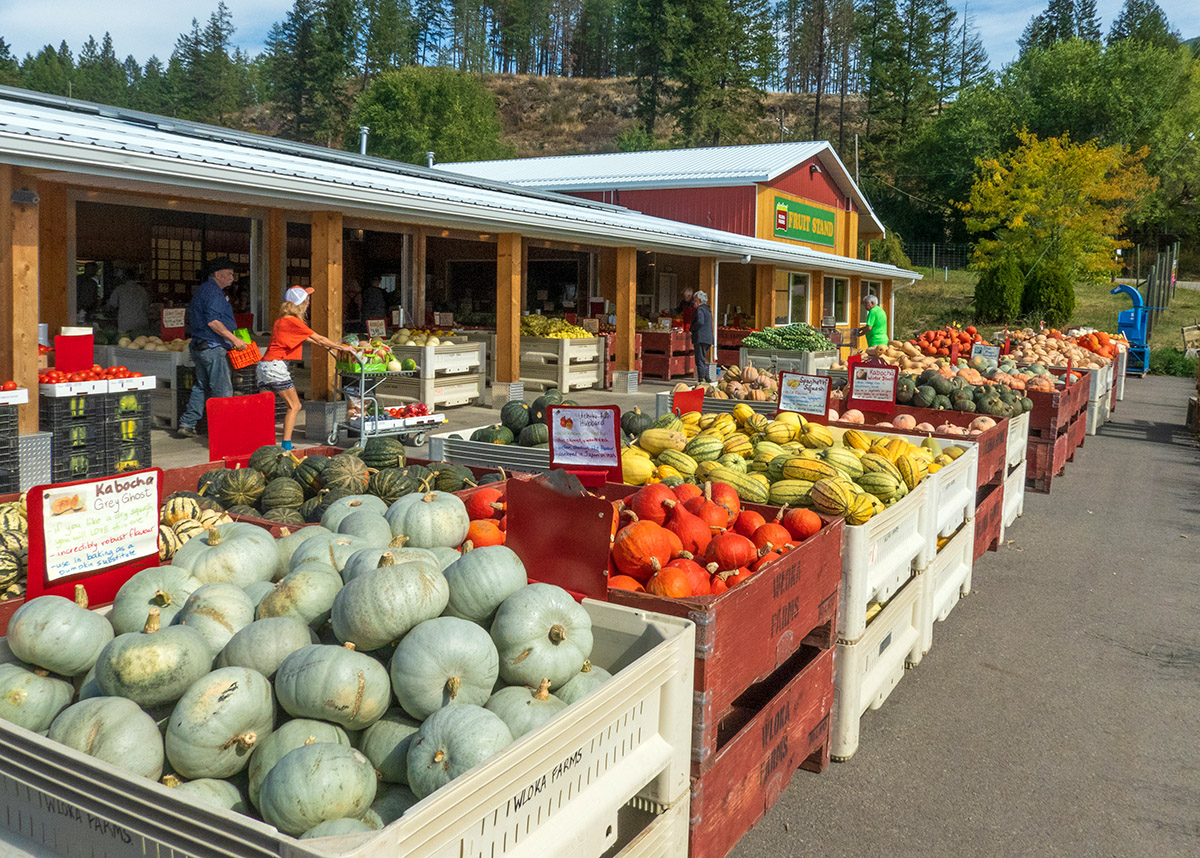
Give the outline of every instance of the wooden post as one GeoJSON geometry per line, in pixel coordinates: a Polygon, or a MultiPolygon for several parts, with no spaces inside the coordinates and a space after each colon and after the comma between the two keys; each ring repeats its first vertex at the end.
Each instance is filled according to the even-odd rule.
{"type": "Polygon", "coordinates": [[[55,184],[39,183],[39,265],[41,309],[41,321],[46,323],[51,336],[57,334],[63,326],[69,324],[68,296],[73,284],[72,260],[68,258],[67,213],[67,195],[65,186],[55,184]]]}
{"type": "Polygon", "coordinates": [[[29,391],[29,403],[19,407],[19,434],[30,434],[38,430],[37,372],[38,366],[37,334],[39,299],[39,263],[38,254],[39,220],[37,203],[12,203],[13,190],[37,191],[37,181],[25,178],[10,165],[0,165],[0,344],[0,381],[12,380],[29,391]]]}
{"type": "MultiPolygon", "coordinates": [[[[342,212],[313,212],[311,226],[311,280],[314,291],[312,297],[312,325],[315,331],[336,342],[342,339],[343,309],[342,212]]],[[[331,401],[334,389],[335,358],[324,349],[314,348],[312,354],[311,384],[314,401],[331,401]]]]}
{"type": "Polygon", "coordinates": [[[710,306],[714,308],[714,316],[717,298],[716,292],[717,278],[717,259],[710,257],[704,257],[699,260],[699,269],[697,290],[705,292],[709,299],[710,306]]]}
{"type": "Polygon", "coordinates": [[[502,384],[512,384],[520,381],[520,324],[524,275],[523,241],[521,235],[513,233],[500,233],[497,239],[497,291],[496,295],[497,317],[496,351],[494,362],[496,381],[502,384]]]}
{"type": "Polygon", "coordinates": [[[615,304],[617,293],[617,264],[618,250],[614,248],[602,248],[599,253],[598,267],[599,271],[599,297],[615,304]]]}
{"type": "Polygon", "coordinates": [[[775,266],[767,264],[756,264],[755,269],[755,326],[760,329],[774,325],[774,282],[775,266]]]}
{"type": "Polygon", "coordinates": [[[412,269],[412,318],[405,321],[407,328],[424,328],[425,324],[427,245],[427,240],[424,230],[418,227],[415,232],[413,238],[412,269]]]}
{"type": "Polygon", "coordinates": [[[616,337],[615,341],[616,367],[617,371],[631,371],[635,370],[636,304],[637,280],[637,252],[635,247],[622,247],[617,249],[616,258],[616,337]]]}
{"type": "Polygon", "coordinates": [[[272,323],[277,320],[287,277],[287,237],[286,220],[282,211],[277,209],[271,209],[268,214],[267,225],[267,244],[266,275],[269,317],[272,323]]]}
{"type": "Polygon", "coordinates": [[[893,317],[894,309],[894,302],[893,281],[890,279],[881,280],[880,301],[880,306],[887,314],[887,327],[889,340],[894,337],[895,326],[893,317]]]}
{"type": "Polygon", "coordinates": [[[812,271],[810,275],[809,313],[810,323],[813,327],[820,328],[824,314],[824,276],[822,271],[812,271]]]}

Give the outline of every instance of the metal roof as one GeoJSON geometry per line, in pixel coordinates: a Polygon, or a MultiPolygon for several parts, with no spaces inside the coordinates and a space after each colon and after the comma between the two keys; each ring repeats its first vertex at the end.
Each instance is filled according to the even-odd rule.
{"type": "Polygon", "coordinates": [[[460,174],[505,182],[523,187],[566,192],[661,188],[689,188],[745,185],[770,182],[810,158],[818,157],[842,192],[854,200],[863,216],[882,234],[885,229],[831,144],[825,141],[768,144],[514,159],[440,164],[437,168],[460,174]]]}
{"type": "Polygon", "coordinates": [[[920,279],[920,274],[890,266],[647,216],[630,210],[550,193],[240,132],[0,87],[0,162],[67,175],[59,180],[97,185],[102,178],[166,194],[189,193],[255,205],[313,210],[337,210],[353,215],[436,226],[518,233],[530,237],[605,246],[634,246],[641,249],[690,254],[883,278],[920,279]]]}

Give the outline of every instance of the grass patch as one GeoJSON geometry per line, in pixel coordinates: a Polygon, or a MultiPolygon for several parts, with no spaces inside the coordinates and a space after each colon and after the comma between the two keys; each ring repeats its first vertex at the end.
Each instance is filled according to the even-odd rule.
{"type": "Polygon", "coordinates": [[[1150,352],[1149,368],[1150,374],[1190,378],[1196,378],[1200,373],[1200,358],[1185,356],[1181,350],[1170,347],[1155,349],[1150,352]]]}

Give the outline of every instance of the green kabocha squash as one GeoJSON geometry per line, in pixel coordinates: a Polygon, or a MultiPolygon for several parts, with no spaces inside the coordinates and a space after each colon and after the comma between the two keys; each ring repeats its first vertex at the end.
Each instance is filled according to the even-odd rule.
{"type": "Polygon", "coordinates": [[[545,423],[539,422],[532,422],[521,431],[518,440],[518,445],[525,447],[533,447],[543,444],[548,443],[549,435],[549,430],[545,423]]]}
{"type": "Polygon", "coordinates": [[[189,570],[193,576],[202,583],[227,582],[239,587],[258,580],[271,580],[275,573],[278,561],[278,554],[274,539],[269,532],[257,526],[242,522],[231,522],[208,530],[190,539],[175,555],[173,565],[189,570]]]}
{"type": "Polygon", "coordinates": [[[430,491],[436,478],[435,472],[424,466],[411,464],[397,470],[403,492],[401,496],[419,492],[430,491]]]}
{"type": "Polygon", "coordinates": [[[381,500],[385,505],[389,505],[408,493],[405,480],[401,477],[400,468],[384,468],[370,475],[367,486],[367,493],[381,500]]]}
{"type": "Polygon", "coordinates": [[[406,452],[405,447],[401,441],[394,437],[373,437],[368,439],[362,451],[362,461],[369,468],[377,470],[385,468],[403,467],[406,463],[406,452]]]}
{"type": "Polygon", "coordinates": [[[470,523],[464,502],[455,495],[435,491],[403,497],[390,506],[385,515],[394,536],[406,536],[408,547],[425,548],[440,546],[456,548],[465,540],[470,523]]]}
{"type": "Polygon", "coordinates": [[[214,664],[217,668],[238,666],[252,669],[271,679],[286,657],[297,650],[315,643],[315,636],[304,622],[292,617],[266,617],[255,621],[236,632],[218,656],[214,664]]]}
{"type": "Polygon", "coordinates": [[[275,690],[281,706],[294,718],[313,718],[327,720],[350,730],[362,730],[377,720],[386,712],[391,695],[390,682],[386,668],[371,656],[357,652],[350,646],[312,645],[293,652],[283,661],[275,675],[275,690]]]}
{"type": "Polygon", "coordinates": [[[211,670],[213,653],[207,640],[195,629],[182,625],[161,626],[158,610],[151,607],[144,631],[123,634],[116,637],[101,651],[96,662],[95,682],[106,696],[126,697],[146,709],[172,703],[179,699],[192,684],[211,670]]]}
{"type": "Polygon", "coordinates": [[[402,817],[405,812],[419,801],[418,797],[406,786],[385,781],[378,784],[375,801],[371,804],[371,810],[377,814],[385,826],[402,817]]]}
{"type": "Polygon", "coordinates": [[[281,477],[291,477],[295,468],[296,460],[290,451],[285,451],[281,446],[270,445],[257,448],[249,458],[248,467],[258,471],[269,481],[281,477]]]}
{"type": "Polygon", "coordinates": [[[0,720],[7,721],[34,732],[44,732],[60,712],[70,704],[74,695],[74,689],[71,683],[48,674],[46,670],[16,663],[0,664],[0,720]]]}
{"type": "Polygon", "coordinates": [[[520,686],[510,686],[499,690],[488,699],[484,707],[500,717],[516,739],[539,728],[568,706],[567,704],[549,691],[550,681],[544,678],[537,689],[520,686]]]}
{"type": "Polygon", "coordinates": [[[255,618],[255,606],[249,595],[233,584],[222,582],[201,585],[189,596],[183,607],[175,617],[174,622],[194,629],[207,641],[214,657],[222,650],[236,632],[249,625],[255,618]]]}
{"type": "Polygon", "coordinates": [[[101,760],[127,772],[156,781],[162,774],[164,755],[162,736],[153,718],[131,700],[118,696],[85,699],[63,710],[49,727],[48,738],[91,757],[101,760]]]}
{"type": "Polygon", "coordinates": [[[187,570],[169,565],[143,569],[131,577],[117,592],[109,618],[116,635],[139,631],[145,626],[151,608],[158,608],[161,623],[170,624],[183,607],[187,600],[201,585],[187,570]]]}
{"type": "Polygon", "coordinates": [[[530,423],[544,423],[546,419],[549,406],[563,404],[563,398],[561,392],[555,388],[551,388],[534,400],[530,407],[530,423]]]}
{"type": "Polygon", "coordinates": [[[632,437],[639,437],[643,431],[652,427],[654,419],[640,410],[640,408],[635,407],[632,411],[628,411],[623,414],[621,418],[621,427],[623,432],[632,437]]]}
{"type": "Polygon", "coordinates": [[[167,727],[165,739],[165,754],[176,772],[186,778],[230,778],[245,768],[257,743],[267,738],[274,728],[274,701],[270,682],[259,672],[243,667],[227,667],[215,670],[193,683],[176,704],[167,727]]]}
{"type": "Polygon", "coordinates": [[[303,490],[300,483],[290,477],[276,477],[268,482],[265,487],[260,499],[260,504],[263,509],[278,509],[283,508],[298,509],[305,499],[303,490]]]}
{"type": "Polygon", "coordinates": [[[262,513],[261,518],[265,520],[283,525],[299,527],[305,524],[305,517],[299,512],[298,508],[271,508],[262,513]]]}
{"type": "Polygon", "coordinates": [[[410,787],[416,796],[424,798],[455,778],[499,753],[513,741],[511,731],[498,716],[481,707],[467,703],[441,708],[424,721],[409,747],[407,771],[410,787]]]}
{"type": "MultiPolygon", "coordinates": [[[[388,547],[384,548],[371,548],[358,550],[349,558],[341,571],[343,581],[349,582],[358,576],[384,566],[402,565],[411,562],[428,562],[439,566],[439,558],[432,550],[397,547],[388,547]]],[[[394,542],[400,542],[404,538],[397,538],[394,542]]]]}
{"type": "Polygon", "coordinates": [[[314,497],[320,488],[319,477],[330,460],[326,455],[313,454],[304,458],[296,467],[292,476],[302,487],[307,497],[314,497]]]}
{"type": "Polygon", "coordinates": [[[261,472],[252,468],[240,468],[229,471],[221,482],[218,494],[218,498],[224,507],[228,508],[239,505],[256,507],[265,489],[266,481],[261,472]]]}
{"type": "Polygon", "coordinates": [[[328,722],[308,719],[294,719],[283,724],[268,736],[257,742],[247,768],[248,780],[248,795],[252,804],[258,806],[262,784],[272,768],[291,751],[297,748],[316,743],[333,743],[350,749],[351,742],[345,731],[336,725],[328,722]]]}
{"type": "Polygon", "coordinates": [[[231,471],[223,467],[219,467],[202,473],[197,480],[197,493],[200,497],[219,500],[221,488],[226,477],[231,471]]]}
{"type": "Polygon", "coordinates": [[[319,626],[329,618],[334,599],[343,586],[342,578],[337,571],[327,564],[312,563],[303,565],[283,578],[257,605],[256,614],[259,619],[277,617],[290,617],[310,626],[319,626]]]}
{"type": "Polygon", "coordinates": [[[365,730],[358,743],[359,750],[371,761],[381,781],[399,784],[407,784],[407,753],[412,738],[419,728],[420,722],[412,718],[401,708],[388,709],[384,716],[365,730]]]}
{"type": "Polygon", "coordinates": [[[228,780],[208,778],[200,778],[172,786],[172,797],[183,800],[189,803],[224,809],[243,814],[252,813],[248,800],[236,784],[228,780]]]}
{"type": "Polygon", "coordinates": [[[391,559],[383,557],[384,566],[354,577],[338,592],[333,602],[331,620],[334,633],[339,640],[351,643],[365,651],[378,649],[401,638],[421,623],[440,615],[447,605],[449,594],[447,581],[435,562],[418,560],[388,565],[391,559]]]}
{"type": "Polygon", "coordinates": [[[342,818],[323,822],[301,834],[298,839],[314,839],[326,837],[337,837],[372,832],[379,829],[361,819],[349,818],[342,818]]]}
{"type": "Polygon", "coordinates": [[[438,491],[447,492],[456,492],[476,485],[474,475],[466,466],[444,463],[440,466],[432,469],[435,473],[433,488],[438,491]]]}
{"type": "Polygon", "coordinates": [[[520,558],[508,546],[487,546],[464,551],[444,572],[449,588],[449,599],[445,611],[446,615],[465,619],[489,629],[497,610],[504,600],[527,585],[529,576],[520,558]]]}
{"type": "Polygon", "coordinates": [[[363,511],[372,512],[381,515],[385,514],[389,505],[376,496],[359,494],[344,497],[331,502],[322,516],[321,526],[333,532],[337,532],[342,519],[355,512],[363,511]]]}
{"type": "Polygon", "coordinates": [[[323,488],[346,491],[361,494],[365,489],[369,480],[369,470],[361,459],[353,455],[343,453],[332,458],[321,473],[320,482],[323,488]]]}
{"type": "Polygon", "coordinates": [[[390,672],[393,692],[402,708],[417,720],[422,720],[444,706],[463,703],[482,705],[487,702],[498,677],[498,658],[495,646],[486,630],[468,620],[442,616],[420,623],[401,639],[391,659],[390,672]]]}
{"type": "Polygon", "coordinates": [[[478,428],[470,436],[470,441],[478,441],[483,443],[505,445],[513,444],[514,434],[509,428],[501,424],[495,424],[490,426],[478,428]]]}
{"type": "Polygon", "coordinates": [[[346,818],[361,818],[369,809],[376,793],[376,780],[374,770],[366,757],[356,750],[337,744],[319,742],[292,750],[276,763],[264,780],[259,797],[259,807],[265,821],[285,833],[297,836],[324,822],[346,818]]]}
{"type": "Polygon", "coordinates": [[[276,581],[281,580],[290,570],[291,559],[293,554],[306,540],[319,535],[332,536],[332,531],[318,525],[310,527],[303,527],[293,530],[286,528],[275,541],[277,556],[277,563],[275,573],[273,577],[276,581]]]}
{"type": "Polygon", "coordinates": [[[593,643],[590,616],[564,589],[553,585],[536,583],[528,585],[507,598],[500,606],[491,627],[491,634],[500,658],[500,676],[508,684],[535,687],[546,677],[552,690],[562,686],[576,675],[590,656],[593,643]]]}
{"type": "Polygon", "coordinates": [[[612,674],[600,667],[592,665],[591,660],[585,660],[584,664],[579,673],[557,690],[555,694],[558,698],[568,705],[576,702],[594,691],[612,678],[612,674]]]}
{"type": "Polygon", "coordinates": [[[313,562],[325,563],[333,567],[336,571],[341,572],[347,561],[359,550],[373,547],[365,540],[350,535],[340,534],[319,533],[301,543],[292,554],[289,569],[293,571],[303,565],[313,562]]]}
{"type": "Polygon", "coordinates": [[[86,609],[86,593],[81,585],[76,585],[76,601],[57,596],[47,595],[25,602],[13,615],[7,628],[7,644],[16,658],[56,674],[69,677],[83,675],[95,664],[100,654],[114,639],[113,628],[107,619],[86,609]]]}
{"type": "Polygon", "coordinates": [[[259,511],[253,507],[245,505],[237,505],[225,510],[230,516],[252,517],[259,517],[259,511]]]}
{"type": "Polygon", "coordinates": [[[297,510],[303,518],[306,523],[319,523],[320,515],[318,511],[321,507],[321,501],[320,497],[315,495],[306,499],[297,510]]]}
{"type": "Polygon", "coordinates": [[[530,408],[521,400],[510,400],[501,409],[501,424],[508,429],[511,435],[516,436],[530,421],[530,408]]]}
{"type": "Polygon", "coordinates": [[[338,533],[349,535],[365,540],[370,544],[384,546],[388,545],[392,538],[391,528],[383,514],[371,511],[359,510],[344,517],[338,524],[338,533]]]}

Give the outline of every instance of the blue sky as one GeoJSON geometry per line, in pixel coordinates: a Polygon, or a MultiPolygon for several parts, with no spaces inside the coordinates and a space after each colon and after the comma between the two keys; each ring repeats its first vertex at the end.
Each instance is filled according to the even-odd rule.
{"type": "MultiPolygon", "coordinates": [[[[93,0],[0,0],[0,33],[19,57],[65,38],[75,54],[90,33],[100,37],[106,30],[112,32],[117,53],[122,57],[131,53],[143,63],[151,54],[168,57],[178,34],[188,29],[193,16],[205,20],[217,4],[203,0],[126,0],[122,3],[98,3],[93,0]]],[[[1016,42],[1030,17],[1045,8],[1047,0],[954,0],[960,13],[966,1],[982,34],[994,68],[1016,57],[1016,42]]],[[[283,18],[292,0],[226,0],[237,28],[235,42],[251,54],[259,52],[270,24],[283,18]]],[[[1200,36],[1200,3],[1195,0],[1158,0],[1174,26],[1187,38],[1200,36]]],[[[1098,0],[1097,6],[1105,29],[1119,10],[1123,0],[1098,0]]]]}

